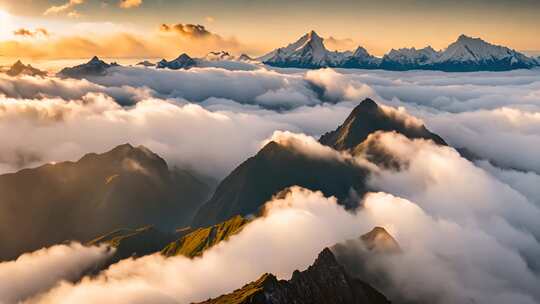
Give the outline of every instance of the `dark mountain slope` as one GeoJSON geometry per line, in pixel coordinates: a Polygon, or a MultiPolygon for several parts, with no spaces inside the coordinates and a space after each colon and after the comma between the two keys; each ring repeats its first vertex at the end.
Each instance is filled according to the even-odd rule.
{"type": "Polygon", "coordinates": [[[313,190],[320,190],[327,196],[337,196],[345,205],[352,189],[359,193],[365,193],[365,179],[367,175],[367,171],[351,164],[328,159],[314,158],[299,152],[290,147],[286,147],[275,142],[270,142],[255,155],[244,162],[222,181],[211,199],[200,208],[192,224],[197,227],[211,225],[225,220],[235,215],[250,215],[258,212],[259,208],[275,194],[288,187],[296,185],[313,190]]]}
{"type": "Polygon", "coordinates": [[[88,246],[105,244],[116,249],[114,253],[107,261],[101,269],[105,269],[110,265],[127,258],[134,257],[140,257],[158,252],[169,243],[182,235],[182,231],[178,231],[177,233],[168,233],[160,231],[151,226],[148,226],[136,229],[119,229],[99,237],[87,243],[88,246]]]}
{"type": "Polygon", "coordinates": [[[8,245],[0,247],[0,259],[11,259],[22,253],[68,240],[86,241],[100,235],[119,228],[131,229],[152,224],[159,229],[168,230],[187,223],[200,204],[207,196],[209,187],[187,172],[176,170],[170,170],[164,160],[144,147],[135,148],[127,143],[103,154],[88,154],[76,162],[67,162],[46,165],[33,169],[27,169],[11,174],[0,175],[0,243],[8,245]]]}
{"type": "MultiPolygon", "coordinates": [[[[296,185],[313,190],[320,190],[327,196],[335,196],[347,207],[356,207],[349,199],[352,190],[361,195],[366,192],[365,179],[368,174],[367,170],[348,163],[325,159],[313,158],[277,143],[271,142],[261,149],[258,154],[244,162],[223,180],[210,200],[200,208],[193,222],[194,227],[207,226],[223,221],[235,215],[247,215],[256,213],[262,205],[278,192],[288,187],[296,185]]],[[[410,138],[421,138],[430,139],[441,145],[447,145],[442,138],[426,129],[423,125],[411,124],[394,112],[381,108],[372,99],[366,99],[354,109],[345,122],[337,129],[322,136],[320,142],[337,150],[351,150],[358,146],[354,153],[365,153],[370,160],[379,163],[393,165],[391,156],[377,148],[372,141],[367,145],[361,145],[370,135],[378,131],[393,131],[398,132],[410,138]]]]}
{"type": "Polygon", "coordinates": [[[201,304],[284,304],[289,303],[304,304],[383,304],[390,303],[382,294],[363,281],[352,278],[346,273],[344,268],[338,263],[334,254],[326,247],[319,255],[314,264],[304,271],[295,271],[290,281],[278,280],[273,274],[265,274],[256,281],[248,284],[232,293],[202,302],[201,304]]]}
{"type": "Polygon", "coordinates": [[[107,74],[109,68],[119,66],[117,63],[113,63],[109,64],[100,59],[96,56],[95,56],[86,63],[82,64],[72,67],[67,67],[61,70],[58,74],[59,77],[66,77],[79,79],[93,76],[103,76],[107,74]]]}
{"type": "Polygon", "coordinates": [[[391,112],[386,112],[371,99],[365,99],[354,109],[342,125],[334,131],[324,134],[319,141],[323,144],[331,147],[337,150],[346,150],[354,148],[365,140],[371,134],[377,131],[394,131],[402,134],[410,138],[417,138],[430,139],[440,145],[446,145],[445,141],[439,136],[431,132],[424,126],[419,126],[408,124],[391,112]]]}

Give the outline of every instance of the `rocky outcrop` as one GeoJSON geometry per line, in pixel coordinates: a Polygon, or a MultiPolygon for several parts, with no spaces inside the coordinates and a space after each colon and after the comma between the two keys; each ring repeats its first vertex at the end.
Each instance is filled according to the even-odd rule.
{"type": "Polygon", "coordinates": [[[248,284],[232,293],[202,302],[200,304],[287,304],[293,303],[298,304],[383,304],[390,303],[385,296],[363,281],[350,277],[345,270],[337,261],[334,254],[326,247],[319,255],[313,265],[304,271],[295,271],[289,281],[279,280],[272,274],[265,274],[256,281],[248,284]]]}
{"type": "Polygon", "coordinates": [[[324,134],[319,140],[321,144],[329,146],[337,150],[348,150],[354,148],[366,140],[370,134],[373,134],[378,131],[395,132],[402,134],[409,138],[414,139],[418,138],[431,140],[440,145],[446,145],[445,141],[439,136],[431,132],[423,125],[408,123],[406,119],[391,111],[386,111],[371,99],[365,99],[354,109],[342,125],[334,131],[324,134]]]}

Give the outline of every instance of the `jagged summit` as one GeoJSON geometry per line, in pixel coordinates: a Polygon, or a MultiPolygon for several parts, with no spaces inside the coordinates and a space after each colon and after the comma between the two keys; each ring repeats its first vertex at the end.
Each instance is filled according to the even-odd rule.
{"type": "Polygon", "coordinates": [[[68,67],[61,70],[58,74],[61,77],[82,78],[89,77],[103,76],[107,74],[109,68],[119,66],[117,63],[107,63],[96,56],[94,56],[86,63],[72,67],[68,67]]]}
{"type": "Polygon", "coordinates": [[[17,60],[10,68],[6,73],[8,75],[13,77],[21,75],[36,76],[40,76],[42,77],[47,75],[47,72],[43,71],[40,70],[31,66],[30,64],[26,65],[20,60],[17,60]]]}
{"type": "Polygon", "coordinates": [[[89,60],[88,64],[101,64],[105,62],[101,60],[100,60],[98,56],[93,56],[95,57],[92,57],[90,61],[89,60]]]}
{"type": "Polygon", "coordinates": [[[437,135],[432,133],[423,126],[415,126],[407,123],[395,113],[390,111],[386,111],[382,108],[378,106],[376,102],[368,98],[361,102],[351,113],[342,125],[334,131],[324,134],[319,141],[323,144],[338,150],[345,150],[352,149],[366,140],[369,135],[378,131],[384,131],[389,132],[394,131],[402,134],[410,138],[416,138],[431,139],[436,143],[442,145],[446,145],[443,139],[437,135]]]}
{"type": "Polygon", "coordinates": [[[460,35],[455,42],[442,51],[436,51],[430,46],[421,49],[409,48],[392,49],[389,53],[385,54],[382,59],[369,54],[366,49],[360,46],[354,51],[336,52],[328,51],[324,44],[324,39],[313,31],[304,35],[295,42],[290,44],[285,47],[279,48],[259,58],[263,63],[273,66],[281,67],[314,68],[332,67],[341,68],[353,68],[397,70],[409,70],[418,69],[462,72],[467,71],[498,71],[525,68],[530,68],[540,65],[537,59],[528,57],[514,50],[501,46],[491,44],[479,38],[475,38],[465,35],[460,35]]]}
{"type": "Polygon", "coordinates": [[[411,48],[402,48],[397,50],[393,49],[387,54],[383,58],[381,62],[381,67],[385,69],[394,70],[405,70],[417,68],[426,66],[437,60],[441,53],[436,51],[430,46],[421,49],[411,48]]]}
{"type": "Polygon", "coordinates": [[[201,304],[216,304],[220,303],[235,304],[280,304],[299,303],[322,304],[390,304],[385,296],[363,281],[351,277],[339,263],[330,249],[325,248],[318,256],[313,264],[303,271],[296,270],[289,281],[279,280],[272,274],[265,273],[259,279],[244,286],[228,294],[199,303],[201,304]]]}
{"type": "Polygon", "coordinates": [[[331,67],[338,67],[343,66],[361,68],[361,67],[368,68],[377,64],[377,60],[373,56],[369,55],[365,49],[360,46],[355,53],[349,51],[345,52],[329,51],[324,44],[324,38],[318,35],[315,31],[311,31],[303,36],[295,42],[290,44],[285,47],[279,48],[259,58],[264,63],[275,66],[288,67],[310,68],[331,67]]]}
{"type": "Polygon", "coordinates": [[[166,59],[162,59],[161,61],[157,63],[156,68],[161,69],[166,68],[174,70],[184,69],[188,69],[193,67],[196,66],[196,61],[187,54],[183,53],[180,55],[175,59],[171,61],[167,61],[166,59]]]}

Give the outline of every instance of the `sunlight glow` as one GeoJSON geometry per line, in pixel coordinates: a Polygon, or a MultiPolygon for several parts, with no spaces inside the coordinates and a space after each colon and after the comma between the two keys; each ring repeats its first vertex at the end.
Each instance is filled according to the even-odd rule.
{"type": "Polygon", "coordinates": [[[5,11],[0,9],[0,39],[4,39],[8,37],[10,33],[9,28],[10,30],[10,22],[11,16],[5,11]]]}

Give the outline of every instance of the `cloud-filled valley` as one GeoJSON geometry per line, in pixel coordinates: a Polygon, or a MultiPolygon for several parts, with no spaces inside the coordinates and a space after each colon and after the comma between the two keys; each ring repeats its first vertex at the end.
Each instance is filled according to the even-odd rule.
{"type": "Polygon", "coordinates": [[[125,259],[94,276],[79,277],[109,254],[103,247],[87,247],[76,244],[59,245],[0,263],[0,277],[9,278],[17,271],[18,279],[0,287],[0,303],[94,303],[100,301],[115,303],[188,303],[202,301],[234,290],[266,273],[274,273],[281,279],[289,279],[296,269],[305,270],[322,249],[355,238],[377,226],[385,227],[401,246],[403,254],[370,256],[365,279],[385,277],[385,284],[374,286],[397,303],[540,303],[540,221],[540,193],[537,186],[540,181],[540,69],[498,72],[450,73],[427,71],[392,72],[379,70],[329,69],[310,70],[273,68],[253,63],[238,65],[225,62],[218,65],[176,71],[127,66],[112,67],[105,76],[92,76],[82,80],[51,76],[41,77],[0,75],[0,175],[65,160],[76,161],[89,152],[101,153],[123,143],[142,145],[164,158],[169,166],[183,168],[220,181],[271,141],[309,157],[355,165],[369,173],[369,193],[363,197],[351,197],[357,205],[356,210],[347,210],[337,203],[337,198],[296,186],[266,202],[263,215],[254,219],[236,235],[205,251],[202,256],[191,259],[182,256],[166,257],[158,253],[138,258],[125,259]],[[425,139],[412,139],[393,132],[372,133],[366,140],[388,155],[398,166],[386,166],[356,151],[337,151],[316,141],[322,135],[337,128],[364,98],[374,99],[388,116],[414,127],[424,126],[443,138],[449,146],[439,145],[425,139]],[[30,267],[41,268],[45,277],[26,278],[30,267]]]}

